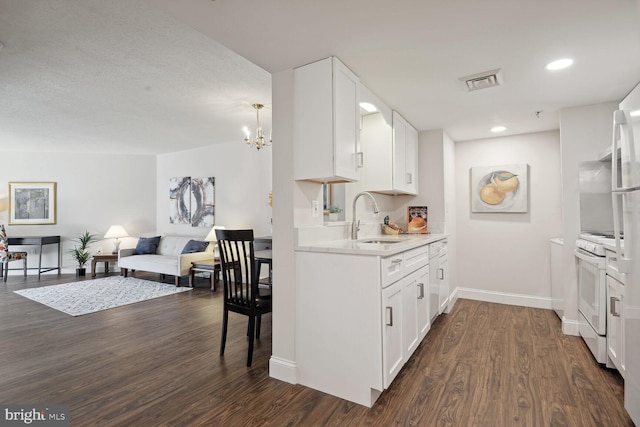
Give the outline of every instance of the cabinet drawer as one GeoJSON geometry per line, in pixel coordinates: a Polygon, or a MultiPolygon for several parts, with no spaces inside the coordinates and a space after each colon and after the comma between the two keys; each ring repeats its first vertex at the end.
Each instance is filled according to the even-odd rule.
{"type": "Polygon", "coordinates": [[[381,282],[383,289],[389,285],[424,266],[428,265],[429,257],[428,245],[423,246],[381,259],[381,282]]]}
{"type": "Polygon", "coordinates": [[[403,268],[404,260],[404,253],[400,253],[392,256],[381,259],[381,283],[383,288],[400,279],[404,276],[403,268]]]}
{"type": "Polygon", "coordinates": [[[429,249],[428,245],[426,245],[404,252],[403,267],[403,275],[406,275],[415,271],[422,267],[428,265],[429,259],[429,249]]]}

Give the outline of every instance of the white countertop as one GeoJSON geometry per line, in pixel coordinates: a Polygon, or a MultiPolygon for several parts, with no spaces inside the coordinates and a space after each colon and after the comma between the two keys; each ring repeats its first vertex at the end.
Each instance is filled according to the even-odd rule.
{"type": "Polygon", "coordinates": [[[364,237],[357,240],[353,240],[345,239],[305,244],[297,247],[295,251],[333,253],[359,255],[366,255],[389,256],[411,249],[422,246],[447,238],[447,234],[429,234],[425,235],[415,234],[403,234],[401,235],[388,235],[368,237],[364,237]],[[366,243],[373,240],[381,241],[379,243],[366,243]]]}

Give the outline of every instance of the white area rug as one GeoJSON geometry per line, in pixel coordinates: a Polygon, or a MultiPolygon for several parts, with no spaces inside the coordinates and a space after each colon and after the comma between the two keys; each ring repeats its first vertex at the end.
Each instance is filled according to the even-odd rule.
{"type": "Polygon", "coordinates": [[[173,294],[192,290],[187,287],[175,287],[174,285],[139,279],[131,277],[111,276],[109,277],[82,281],[65,284],[18,290],[14,292],[20,295],[70,315],[77,316],[173,294]]]}

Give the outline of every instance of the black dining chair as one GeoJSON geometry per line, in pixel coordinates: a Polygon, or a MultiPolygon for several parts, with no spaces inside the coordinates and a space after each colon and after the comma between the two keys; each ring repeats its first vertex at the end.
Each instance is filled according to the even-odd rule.
{"type": "Polygon", "coordinates": [[[229,312],[234,312],[248,316],[248,324],[247,333],[249,340],[249,344],[247,360],[247,366],[251,366],[254,340],[260,336],[261,316],[272,311],[271,297],[270,290],[259,287],[259,269],[256,265],[254,253],[254,241],[253,230],[231,230],[221,229],[216,231],[220,256],[224,303],[223,312],[223,327],[220,348],[220,355],[224,355],[228,325],[229,312]]]}

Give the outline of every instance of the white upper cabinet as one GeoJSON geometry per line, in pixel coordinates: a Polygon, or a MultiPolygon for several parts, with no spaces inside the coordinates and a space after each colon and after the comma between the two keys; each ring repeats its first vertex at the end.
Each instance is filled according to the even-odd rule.
{"type": "Polygon", "coordinates": [[[359,87],[359,98],[361,121],[360,142],[363,153],[363,190],[376,191],[391,190],[392,186],[393,169],[392,152],[393,141],[392,120],[392,111],[367,88],[362,83],[359,87]],[[368,104],[367,108],[374,109],[373,111],[367,111],[361,106],[368,104]]]}
{"type": "Polygon", "coordinates": [[[393,188],[397,194],[417,194],[418,188],[418,170],[417,166],[418,152],[418,131],[394,110],[393,115],[393,188]]]}
{"type": "Polygon", "coordinates": [[[362,160],[359,151],[359,123],[360,117],[358,103],[358,77],[334,56],[294,69],[294,180],[310,180],[324,182],[345,182],[359,180],[359,168],[362,160]]]}
{"type": "Polygon", "coordinates": [[[417,165],[418,133],[404,118],[388,107],[361,83],[359,90],[359,97],[361,120],[361,128],[360,139],[364,160],[364,188],[369,191],[390,194],[417,194],[417,165]],[[363,102],[375,107],[375,111],[366,111],[363,107],[363,102]]]}

